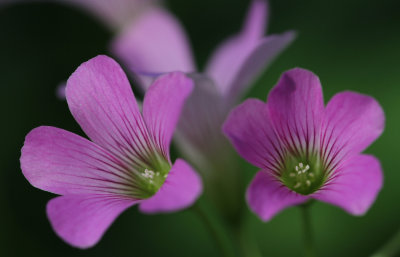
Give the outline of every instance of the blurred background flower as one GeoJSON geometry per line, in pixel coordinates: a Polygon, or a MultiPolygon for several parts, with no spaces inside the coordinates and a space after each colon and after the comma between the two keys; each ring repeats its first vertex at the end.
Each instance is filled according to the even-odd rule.
{"type": "Polygon", "coordinates": [[[154,8],[144,12],[121,32],[117,35],[112,44],[111,51],[123,61],[129,69],[136,73],[142,90],[145,91],[154,76],[165,72],[178,71],[187,72],[195,80],[195,88],[193,93],[187,101],[180,120],[176,137],[178,150],[201,172],[205,181],[206,193],[227,222],[236,227],[240,226],[244,205],[236,200],[242,197],[243,193],[241,186],[243,180],[242,171],[237,161],[236,155],[221,132],[222,124],[230,111],[250,88],[253,82],[295,38],[295,32],[289,31],[284,33],[265,36],[269,12],[268,3],[262,0],[253,0],[249,6],[241,29],[234,35],[227,38],[217,46],[203,69],[198,69],[186,34],[178,20],[169,12],[160,8],[154,8]]]}
{"type": "MultiPolygon", "coordinates": [[[[75,5],[66,5],[52,0],[45,3],[19,3],[15,5],[2,5],[0,11],[0,79],[2,87],[2,142],[0,184],[1,217],[0,256],[131,256],[133,247],[137,256],[218,256],[214,243],[196,217],[190,211],[169,215],[144,216],[132,208],[122,214],[96,247],[84,252],[71,248],[56,237],[46,218],[44,206],[52,195],[32,188],[22,175],[18,160],[25,135],[34,127],[44,124],[60,127],[84,135],[69,112],[65,102],[57,99],[54,92],[61,81],[65,81],[77,65],[99,54],[109,53],[109,45],[121,23],[117,22],[107,23],[75,5]]],[[[385,133],[365,152],[373,154],[381,160],[385,177],[384,186],[375,203],[366,216],[359,218],[353,217],[338,208],[319,202],[312,207],[317,249],[320,256],[366,256],[387,240],[400,226],[400,207],[395,199],[400,195],[398,164],[395,146],[400,144],[399,130],[400,94],[399,51],[400,33],[399,1],[390,0],[376,1],[342,0],[331,2],[314,0],[303,2],[292,0],[270,0],[269,34],[280,33],[291,28],[298,33],[296,40],[255,83],[247,95],[265,100],[265,95],[277,81],[282,72],[296,66],[307,68],[317,74],[323,82],[325,99],[330,99],[334,93],[345,90],[359,91],[374,97],[382,104],[387,120],[385,133]]],[[[242,24],[250,1],[236,0],[205,0],[201,1],[169,0],[163,4],[179,18],[188,34],[197,61],[196,65],[201,71],[215,46],[224,39],[236,33],[242,24]]],[[[297,256],[302,247],[300,224],[296,207],[284,211],[269,223],[263,223],[246,208],[246,231],[251,231],[265,256],[297,256]]],[[[239,160],[239,166],[243,171],[243,188],[247,186],[257,169],[239,160]]],[[[244,195],[233,198],[244,204],[244,195]]]]}

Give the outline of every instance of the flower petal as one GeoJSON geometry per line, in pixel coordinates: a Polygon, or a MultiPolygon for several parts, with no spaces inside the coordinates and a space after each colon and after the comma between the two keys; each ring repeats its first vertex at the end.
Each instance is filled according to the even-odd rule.
{"type": "Polygon", "coordinates": [[[269,66],[282,51],[286,49],[289,44],[295,39],[295,32],[290,31],[280,34],[276,34],[268,36],[259,41],[256,46],[254,46],[247,56],[245,60],[244,59],[240,68],[237,72],[229,87],[228,97],[235,100],[239,98],[253,82],[256,77],[265,69],[269,66]]]}
{"type": "Polygon", "coordinates": [[[368,155],[356,155],[347,160],[335,173],[326,185],[319,191],[313,195],[313,198],[339,206],[351,214],[356,215],[363,215],[370,208],[382,186],[383,178],[382,169],[379,162],[375,157],[368,155]]]}
{"type": "Polygon", "coordinates": [[[81,65],[70,77],[67,83],[66,94],[68,104],[72,114],[85,132],[93,141],[119,157],[125,159],[129,158],[129,165],[141,167],[144,162],[149,159],[152,153],[150,139],[148,132],[127,78],[120,66],[112,59],[106,56],[97,56],[81,65]]]}
{"type": "Polygon", "coordinates": [[[228,91],[230,85],[246,58],[257,44],[259,39],[264,35],[265,30],[267,7],[266,1],[254,0],[249,9],[242,30],[239,34],[232,37],[223,42],[214,52],[211,57],[206,69],[206,73],[214,79],[221,90],[221,93],[228,91]]]}
{"type": "Polygon", "coordinates": [[[178,125],[177,144],[183,154],[200,170],[206,170],[205,165],[213,159],[219,158],[226,153],[226,147],[230,148],[229,143],[223,135],[221,129],[223,123],[228,113],[230,105],[228,106],[225,101],[221,101],[221,96],[213,81],[203,74],[190,74],[190,78],[192,78],[195,85],[192,93],[186,102],[178,125]]]}
{"type": "Polygon", "coordinates": [[[161,149],[164,156],[169,156],[169,147],[172,136],[181,113],[184,102],[192,91],[193,87],[193,81],[187,77],[183,73],[177,72],[163,75],[154,82],[145,95],[143,106],[143,116],[150,133],[154,141],[161,149]]]}
{"type": "Polygon", "coordinates": [[[231,99],[237,100],[240,96],[266,66],[270,64],[281,51],[287,47],[294,38],[294,32],[288,32],[281,35],[274,35],[263,38],[266,24],[266,1],[254,0],[248,12],[246,20],[243,29],[239,34],[232,37],[222,43],[213,54],[209,62],[206,67],[206,74],[213,78],[220,89],[221,93],[228,96],[231,99]]]}
{"type": "Polygon", "coordinates": [[[69,195],[65,196],[60,196],[49,201],[47,205],[47,214],[51,224],[58,236],[59,236],[68,243],[75,247],[82,248],[89,248],[96,244],[101,238],[107,229],[118,216],[126,209],[136,203],[133,201],[134,200],[107,196],[85,195],[69,195]]]}
{"type": "Polygon", "coordinates": [[[319,79],[316,75],[309,71],[297,68],[285,72],[281,77],[278,83],[271,91],[268,97],[267,104],[271,119],[276,131],[286,148],[297,156],[300,156],[308,151],[309,153],[315,151],[319,146],[319,133],[324,107],[322,91],[319,79]]]}
{"type": "Polygon", "coordinates": [[[122,60],[132,70],[138,73],[160,73],[176,71],[188,72],[192,72],[196,70],[193,60],[189,42],[183,29],[179,22],[170,14],[165,10],[153,8],[140,17],[117,36],[112,45],[112,52],[122,60]]]}
{"type": "Polygon", "coordinates": [[[383,133],[385,119],[383,111],[378,102],[372,97],[352,92],[343,92],[335,95],[329,102],[326,108],[323,123],[321,127],[321,137],[322,153],[327,166],[333,168],[337,166],[339,162],[346,158],[361,152],[383,133]]]}
{"type": "Polygon", "coordinates": [[[171,212],[180,210],[190,206],[195,202],[202,192],[202,182],[200,176],[193,170],[191,166],[181,159],[177,159],[164,183],[164,184],[154,196],[141,202],[139,206],[140,211],[147,213],[171,212]]]}
{"type": "Polygon", "coordinates": [[[32,185],[43,190],[59,194],[123,194],[130,190],[132,181],[130,174],[126,174],[122,168],[119,160],[105,150],[86,139],[70,132],[60,129],[52,127],[38,127],[30,132],[27,136],[23,147],[20,161],[23,174],[32,185]]]}
{"type": "Polygon", "coordinates": [[[246,195],[247,201],[252,211],[258,215],[263,221],[268,221],[274,217],[277,213],[288,207],[299,204],[303,203],[310,198],[307,196],[303,196],[294,192],[290,190],[279,181],[266,171],[259,171],[255,176],[248,188],[246,195]]]}
{"type": "Polygon", "coordinates": [[[249,99],[231,111],[223,126],[223,130],[225,134],[230,140],[240,155],[249,162],[258,167],[264,169],[269,169],[278,172],[278,166],[280,162],[282,153],[282,148],[276,134],[273,129],[267,110],[267,105],[262,101],[255,99],[249,99]]]}

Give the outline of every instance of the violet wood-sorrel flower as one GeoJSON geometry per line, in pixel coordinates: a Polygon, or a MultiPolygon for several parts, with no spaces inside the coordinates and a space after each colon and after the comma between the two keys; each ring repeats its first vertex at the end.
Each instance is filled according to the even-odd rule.
{"type": "Polygon", "coordinates": [[[86,248],[94,245],[117,216],[128,207],[137,204],[143,213],[169,212],[174,211],[190,206],[198,197],[202,191],[202,184],[198,175],[185,161],[178,159],[172,165],[169,153],[169,145],[184,102],[193,89],[193,82],[182,73],[176,72],[161,76],[151,85],[144,98],[142,114],[140,111],[126,76],[118,64],[107,56],[98,56],[81,65],[69,78],[66,89],[66,98],[72,114],[91,141],[70,132],[54,127],[39,127],[31,131],[27,136],[22,150],[21,167],[24,175],[32,185],[46,191],[62,195],[49,201],[47,208],[47,214],[52,226],[58,235],[71,245],[82,248],[86,248]]]}
{"type": "Polygon", "coordinates": [[[224,198],[217,206],[222,206],[231,201],[233,205],[237,206],[236,199],[241,196],[232,196],[232,192],[226,191],[235,191],[239,186],[240,182],[234,181],[240,178],[240,172],[236,172],[238,165],[234,162],[235,156],[234,152],[220,130],[229,111],[243,95],[262,70],[272,62],[279,53],[285,49],[294,38],[294,32],[290,31],[277,35],[264,36],[268,11],[266,0],[253,0],[249,9],[242,30],[237,34],[224,41],[213,53],[202,74],[198,74],[187,37],[180,23],[169,13],[162,9],[154,8],[143,14],[117,36],[112,45],[112,51],[138,76],[142,90],[146,90],[151,80],[151,75],[173,71],[179,71],[190,73],[195,82],[194,91],[185,105],[178,127],[177,136],[177,145],[181,151],[203,174],[207,181],[206,185],[218,184],[210,187],[225,191],[216,193],[216,198],[227,194],[230,199],[224,198]]]}
{"type": "Polygon", "coordinates": [[[374,201],[382,185],[382,170],[379,162],[375,157],[360,153],[382,133],[384,126],[384,113],[379,104],[371,97],[352,92],[343,92],[334,96],[325,107],[320,83],[318,77],[309,71],[297,68],[284,73],[278,83],[271,91],[266,103],[255,99],[247,100],[232,111],[224,124],[223,130],[240,155],[249,162],[261,169],[255,176],[248,189],[246,198],[250,207],[264,222],[270,220],[276,213],[289,206],[303,203],[310,199],[315,199],[336,205],[354,215],[363,215],[374,201]]]}

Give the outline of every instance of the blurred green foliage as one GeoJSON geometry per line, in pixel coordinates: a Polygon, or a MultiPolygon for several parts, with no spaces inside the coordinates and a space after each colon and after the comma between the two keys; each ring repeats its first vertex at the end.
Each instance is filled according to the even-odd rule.
{"type": "MultiPolygon", "coordinates": [[[[83,134],[69,112],[66,103],[55,98],[55,90],[59,83],[65,80],[79,64],[98,54],[108,53],[108,43],[113,35],[103,25],[80,10],[55,4],[20,4],[0,9],[0,50],[1,120],[0,225],[0,256],[97,256],[219,256],[214,243],[197,217],[190,210],[168,215],[142,215],[134,207],[123,213],[111,227],[99,244],[92,249],[84,251],[74,249],[64,243],[53,233],[45,214],[45,204],[53,195],[33,188],[22,175],[19,165],[20,150],[25,136],[31,129],[40,125],[51,125],[83,134]]],[[[399,181],[400,111],[400,1],[353,0],[322,1],[270,0],[271,13],[268,32],[276,33],[295,28],[299,37],[272,65],[255,84],[248,96],[264,99],[283,71],[296,66],[313,70],[322,81],[326,101],[336,93],[345,90],[357,91],[374,96],[384,108],[387,120],[384,135],[366,151],[381,159],[385,176],[385,185],[373,207],[364,217],[353,217],[336,207],[321,203],[314,204],[312,214],[318,255],[327,257],[346,256],[366,256],[380,247],[400,226],[399,181]]],[[[170,0],[167,5],[182,21],[189,34],[200,68],[203,64],[217,43],[239,29],[249,1],[237,0],[204,0],[200,1],[170,0]]],[[[269,223],[263,223],[247,210],[248,233],[252,234],[266,256],[300,256],[303,250],[299,208],[291,208],[281,213],[269,223]]],[[[247,174],[246,185],[257,169],[242,161],[243,172],[247,174]]],[[[244,197],[236,200],[243,203],[244,197]]]]}

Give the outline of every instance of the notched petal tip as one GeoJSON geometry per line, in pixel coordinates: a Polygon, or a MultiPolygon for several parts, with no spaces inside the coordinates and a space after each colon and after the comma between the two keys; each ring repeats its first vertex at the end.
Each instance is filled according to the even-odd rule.
{"type": "Polygon", "coordinates": [[[312,86],[321,88],[321,84],[318,76],[311,71],[303,68],[297,67],[296,67],[287,71],[282,74],[277,86],[275,87],[284,87],[288,89],[292,89],[293,90],[307,88],[305,87],[312,86]]]}
{"type": "Polygon", "coordinates": [[[74,71],[68,79],[65,86],[65,96],[68,103],[72,96],[74,89],[83,85],[75,85],[83,82],[79,80],[87,80],[90,78],[84,78],[88,72],[91,72],[100,74],[107,70],[111,74],[116,70],[125,76],[124,72],[118,63],[112,58],[106,55],[98,55],[94,57],[79,65],[77,69],[74,71]]]}
{"type": "Polygon", "coordinates": [[[37,156],[37,150],[43,143],[42,139],[44,135],[43,136],[43,132],[47,130],[53,128],[48,126],[41,126],[31,130],[26,136],[24,142],[22,149],[21,147],[20,166],[21,170],[23,174],[30,184],[35,187],[41,189],[41,179],[38,175],[32,168],[32,162],[37,162],[38,157],[37,156]]]}
{"type": "Polygon", "coordinates": [[[179,93],[184,95],[186,98],[192,92],[194,85],[193,79],[189,77],[186,73],[179,71],[173,71],[175,72],[170,72],[160,75],[154,82],[151,86],[152,87],[159,87],[163,85],[161,84],[174,84],[174,86],[180,90],[179,93]]]}

